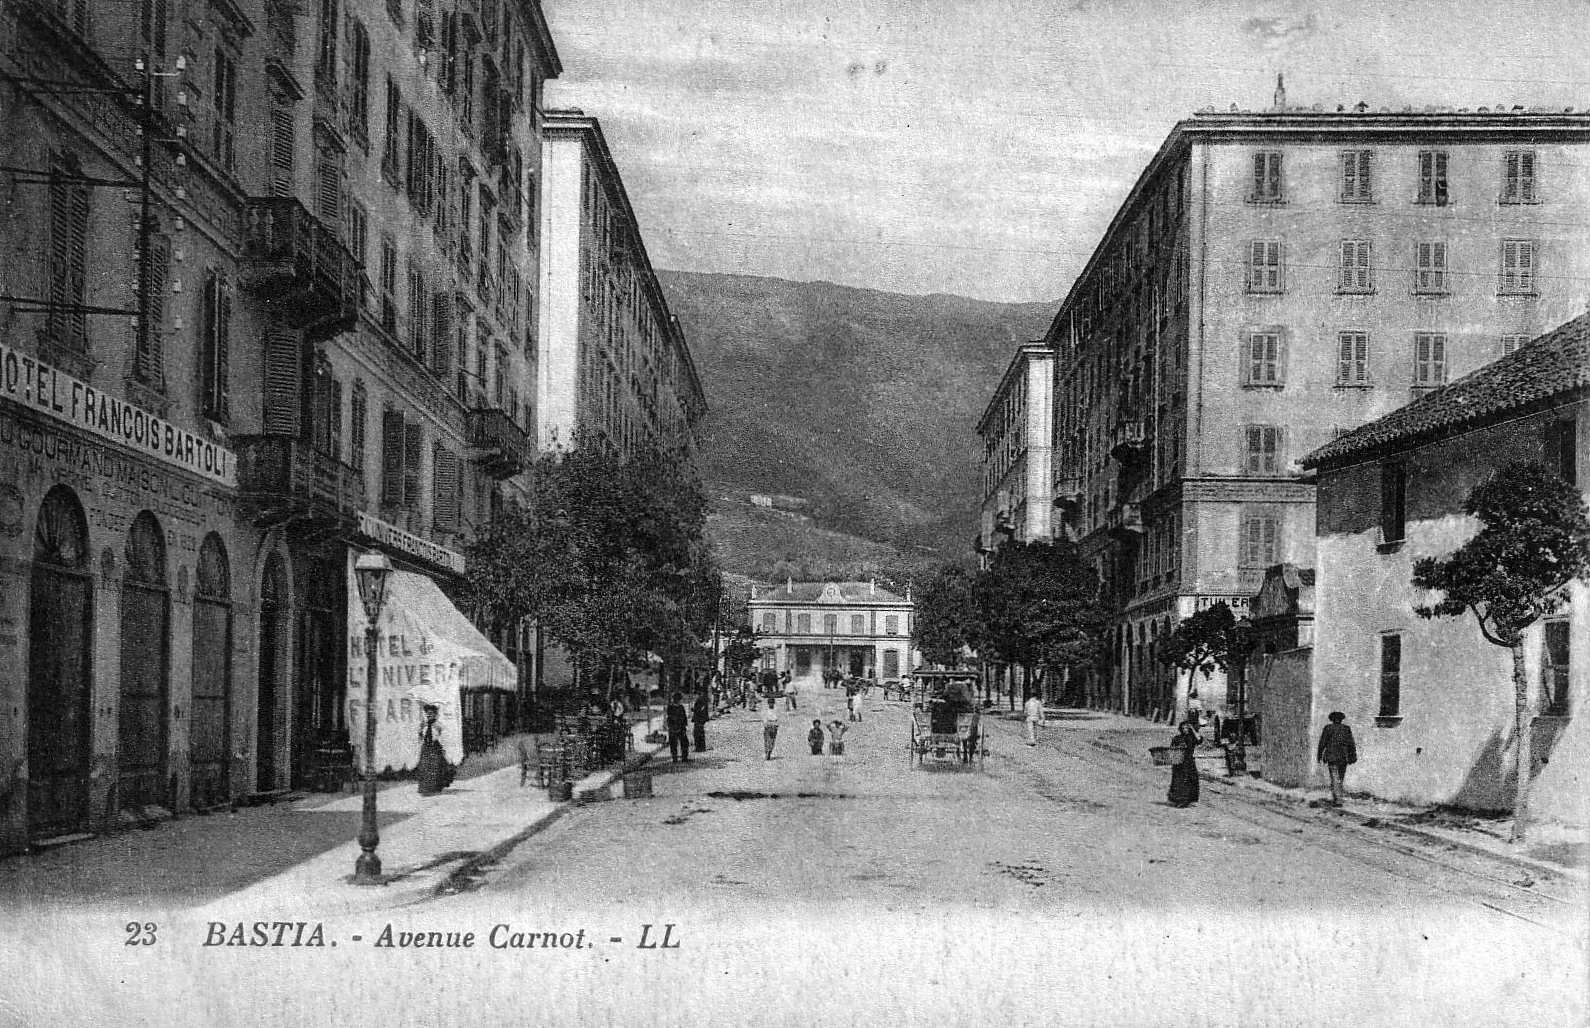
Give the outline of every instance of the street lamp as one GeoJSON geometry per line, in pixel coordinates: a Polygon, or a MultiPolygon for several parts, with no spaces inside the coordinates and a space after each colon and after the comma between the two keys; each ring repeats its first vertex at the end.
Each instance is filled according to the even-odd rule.
{"type": "Polygon", "coordinates": [[[354,570],[360,598],[368,620],[365,642],[367,661],[367,686],[364,725],[364,753],[362,819],[358,839],[361,851],[355,865],[354,882],[361,885],[381,884],[381,862],[376,852],[378,844],[375,755],[377,671],[377,654],[380,633],[379,619],[386,597],[387,587],[393,567],[384,554],[372,551],[362,554],[355,563],[354,570]]]}

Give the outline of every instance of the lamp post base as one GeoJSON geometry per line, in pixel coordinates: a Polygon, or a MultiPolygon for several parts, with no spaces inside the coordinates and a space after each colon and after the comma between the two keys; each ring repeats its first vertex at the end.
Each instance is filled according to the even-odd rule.
{"type": "Polygon", "coordinates": [[[377,885],[382,884],[382,866],[380,858],[375,852],[362,852],[356,861],[354,876],[354,885],[377,885]]]}

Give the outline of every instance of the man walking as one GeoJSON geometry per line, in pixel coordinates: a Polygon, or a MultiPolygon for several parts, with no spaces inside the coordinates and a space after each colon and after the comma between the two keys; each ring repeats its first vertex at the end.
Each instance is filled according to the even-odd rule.
{"type": "Polygon", "coordinates": [[[1037,746],[1037,729],[1043,722],[1043,704],[1039,696],[1034,694],[1029,696],[1025,702],[1027,745],[1032,746],[1037,746]]]}
{"type": "Polygon", "coordinates": [[[674,692],[665,710],[665,725],[667,730],[670,753],[673,762],[689,761],[688,717],[680,693],[674,692]]]}
{"type": "Polygon", "coordinates": [[[793,679],[789,679],[784,683],[784,688],[787,705],[787,709],[793,711],[798,710],[797,695],[797,685],[793,679]]]}
{"type": "Polygon", "coordinates": [[[1345,713],[1336,710],[1328,715],[1329,722],[1322,731],[1317,748],[1317,759],[1329,768],[1333,806],[1342,807],[1345,790],[1345,773],[1348,765],[1355,763],[1357,758],[1355,743],[1351,729],[1345,723],[1345,713]]]}
{"type": "Polygon", "coordinates": [[[776,704],[776,698],[772,695],[767,695],[762,713],[763,733],[766,760],[772,759],[779,727],[779,716],[776,704]]]}

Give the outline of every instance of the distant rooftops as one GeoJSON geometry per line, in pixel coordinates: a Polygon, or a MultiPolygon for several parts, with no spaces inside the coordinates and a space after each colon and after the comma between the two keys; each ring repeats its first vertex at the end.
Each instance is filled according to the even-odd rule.
{"type": "Polygon", "coordinates": [[[802,582],[789,581],[772,589],[759,585],[753,586],[751,601],[757,603],[799,603],[803,604],[844,603],[873,604],[878,603],[907,604],[910,600],[880,586],[874,581],[802,582]]]}

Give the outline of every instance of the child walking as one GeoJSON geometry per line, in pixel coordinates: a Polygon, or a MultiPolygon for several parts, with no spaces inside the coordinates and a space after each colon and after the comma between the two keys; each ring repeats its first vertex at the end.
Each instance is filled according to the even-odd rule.
{"type": "Polygon", "coordinates": [[[845,724],[836,719],[830,723],[828,730],[829,740],[829,752],[831,756],[844,756],[844,735],[847,729],[845,724]]]}
{"type": "Polygon", "coordinates": [[[808,741],[812,755],[822,755],[823,749],[824,735],[820,719],[813,719],[812,727],[808,733],[808,741]]]}

